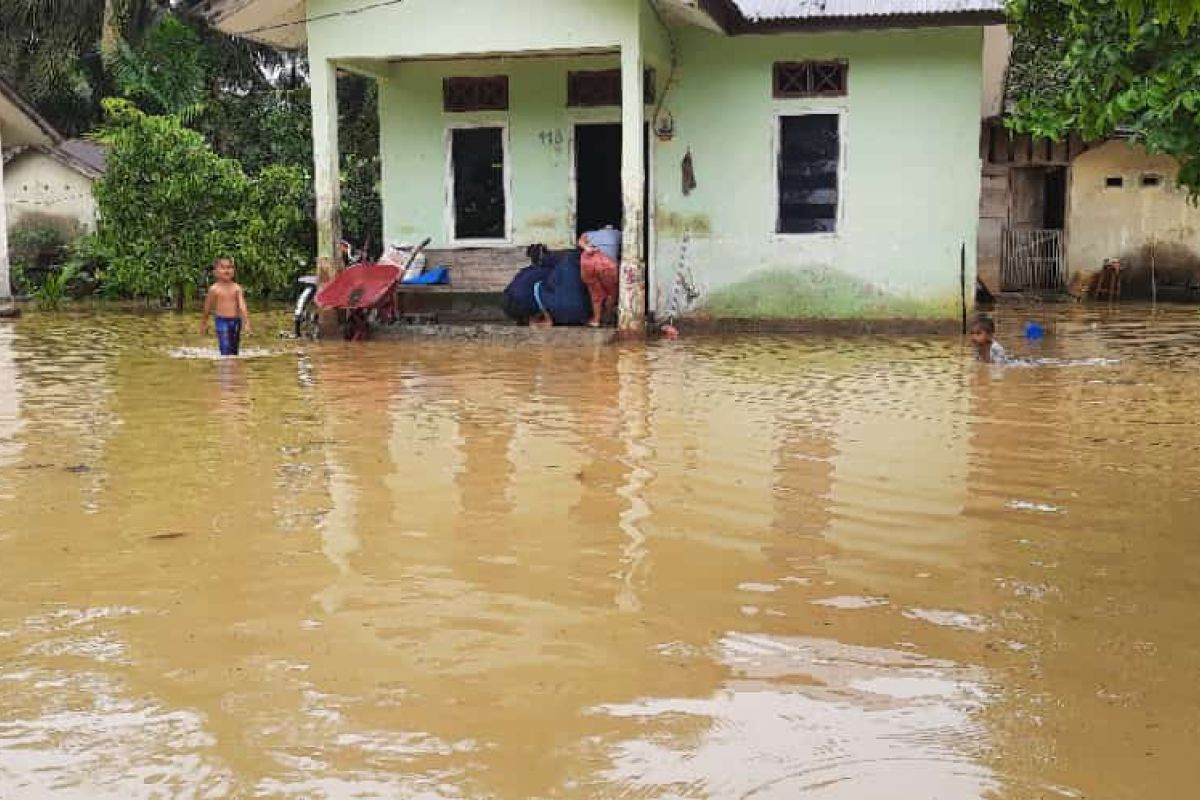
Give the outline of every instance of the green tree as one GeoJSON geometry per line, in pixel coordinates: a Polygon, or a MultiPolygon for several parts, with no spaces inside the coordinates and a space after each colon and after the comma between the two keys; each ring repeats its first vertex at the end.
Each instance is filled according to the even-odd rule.
{"type": "Polygon", "coordinates": [[[177,118],[146,115],[126,100],[105,100],[106,120],[101,139],[109,145],[107,173],[95,186],[100,221],[92,245],[108,264],[101,277],[107,288],[128,296],[158,298],[172,292],[180,309],[185,297],[202,285],[210,264],[220,255],[234,253],[249,187],[245,176],[237,162],[216,156],[200,134],[184,127],[177,118]]]}
{"type": "Polygon", "coordinates": [[[249,181],[241,210],[235,254],[237,258],[239,279],[250,290],[264,295],[287,286],[308,264],[312,250],[308,233],[311,229],[307,212],[309,179],[304,172],[294,166],[276,165],[267,167],[249,181]]]}
{"type": "Polygon", "coordinates": [[[1086,138],[1100,139],[1121,131],[1152,151],[1171,155],[1180,162],[1179,183],[1200,196],[1200,26],[1195,25],[1200,5],[1196,0],[1015,0],[1010,7],[1019,38],[1039,63],[1024,74],[1016,70],[1010,85],[1015,100],[1014,123],[1019,130],[1059,140],[1075,130],[1086,138]]]}
{"type": "Polygon", "coordinates": [[[116,56],[119,41],[140,42],[143,33],[150,28],[168,3],[164,0],[0,0],[0,72],[54,124],[65,133],[73,135],[89,131],[100,119],[100,98],[112,93],[112,84],[104,63],[116,56]]]}
{"type": "Polygon", "coordinates": [[[202,111],[208,73],[207,55],[200,37],[195,30],[173,15],[164,15],[145,34],[136,50],[123,40],[117,43],[110,67],[120,94],[136,103],[142,110],[152,114],[176,115],[185,120],[194,119],[202,111]]]}

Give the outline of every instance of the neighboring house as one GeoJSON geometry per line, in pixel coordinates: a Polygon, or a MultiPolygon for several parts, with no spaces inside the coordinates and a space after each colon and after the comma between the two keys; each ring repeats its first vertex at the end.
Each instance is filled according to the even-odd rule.
{"type": "Polygon", "coordinates": [[[498,259],[531,242],[571,247],[580,231],[611,223],[624,229],[621,318],[623,328],[640,328],[646,310],[670,314],[676,279],[690,272],[699,295],[687,307],[692,314],[732,318],[958,318],[964,282],[974,278],[980,180],[978,141],[981,106],[998,102],[1006,37],[986,29],[1003,23],[1003,0],[456,0],[404,0],[209,0],[208,15],[222,30],[282,46],[308,46],[311,68],[320,252],[333,257],[338,236],[337,70],[374,77],[379,87],[385,237],[390,241],[431,237],[445,258],[494,248],[498,259]]]}
{"type": "Polygon", "coordinates": [[[64,223],[63,227],[87,231],[94,231],[96,222],[96,205],[92,190],[94,181],[105,173],[105,151],[102,145],[76,138],[55,147],[38,145],[13,148],[4,152],[4,186],[9,224],[12,228],[31,215],[64,223]]]}
{"type": "MultiPolygon", "coordinates": [[[[0,153],[6,148],[34,145],[49,146],[54,144],[60,139],[54,129],[5,82],[0,79],[0,153]]],[[[10,268],[8,250],[8,238],[7,203],[4,190],[4,159],[0,157],[0,300],[8,300],[11,296],[10,268]]]]}
{"type": "Polygon", "coordinates": [[[985,122],[982,143],[984,167],[979,244],[979,276],[990,289],[1004,291],[1063,291],[1072,286],[1085,286],[1109,259],[1120,259],[1125,270],[1125,297],[1148,297],[1151,293],[1151,269],[1162,293],[1194,294],[1200,283],[1200,210],[1175,183],[1179,165],[1171,157],[1148,154],[1144,149],[1121,138],[1089,144],[1075,135],[1060,143],[1010,133],[1001,117],[985,122]]]}

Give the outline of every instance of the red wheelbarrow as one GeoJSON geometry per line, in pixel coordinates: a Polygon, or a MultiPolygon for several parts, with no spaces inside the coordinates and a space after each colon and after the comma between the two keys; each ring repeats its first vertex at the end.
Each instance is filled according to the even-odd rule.
{"type": "Polygon", "coordinates": [[[316,293],[315,302],[323,309],[332,309],[345,312],[344,333],[346,340],[359,341],[365,339],[372,324],[390,324],[396,321],[396,308],[395,287],[404,272],[398,266],[382,264],[359,264],[345,269],[316,293]]]}

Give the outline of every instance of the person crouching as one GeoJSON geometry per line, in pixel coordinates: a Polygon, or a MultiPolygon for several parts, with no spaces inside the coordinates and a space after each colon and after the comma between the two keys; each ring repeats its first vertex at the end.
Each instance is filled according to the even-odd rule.
{"type": "Polygon", "coordinates": [[[598,327],[607,314],[615,309],[618,299],[618,268],[621,246],[621,232],[610,227],[600,230],[584,233],[577,243],[582,251],[581,262],[581,277],[588,290],[592,306],[592,315],[587,324],[591,327],[598,327]]]}

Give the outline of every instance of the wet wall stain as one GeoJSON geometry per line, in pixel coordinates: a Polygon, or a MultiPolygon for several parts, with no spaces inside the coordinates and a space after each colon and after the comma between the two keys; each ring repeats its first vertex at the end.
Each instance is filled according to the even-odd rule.
{"type": "Polygon", "coordinates": [[[710,218],[704,214],[687,215],[669,211],[658,207],[655,218],[655,227],[659,236],[674,237],[689,234],[696,236],[706,236],[712,234],[712,226],[710,218]]]}
{"type": "Polygon", "coordinates": [[[877,318],[906,317],[916,319],[951,318],[961,313],[960,298],[941,295],[925,298],[914,298],[887,294],[880,288],[836,270],[824,268],[808,270],[768,270],[714,291],[700,303],[699,315],[715,317],[776,319],[829,318],[877,318]]]}

